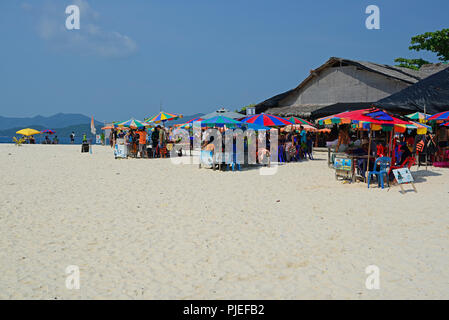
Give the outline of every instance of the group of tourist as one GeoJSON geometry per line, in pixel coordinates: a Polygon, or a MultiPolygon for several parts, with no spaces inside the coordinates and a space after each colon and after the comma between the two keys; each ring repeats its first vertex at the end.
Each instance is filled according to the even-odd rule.
{"type": "MultiPolygon", "coordinates": [[[[41,141],[41,144],[59,144],[59,140],[57,136],[54,136],[53,139],[50,139],[48,135],[46,136],[45,136],[44,140],[41,141]]],[[[36,144],[36,140],[34,136],[30,136],[26,139],[25,143],[32,144],[36,144]]]]}
{"type": "Polygon", "coordinates": [[[148,133],[145,128],[130,129],[124,130],[116,129],[112,129],[110,135],[110,146],[113,147],[122,139],[123,144],[125,144],[127,148],[127,152],[128,156],[136,158],[138,157],[143,158],[163,158],[167,157],[167,144],[172,141],[173,134],[173,130],[161,126],[157,126],[148,133]]]}
{"type": "MultiPolygon", "coordinates": [[[[282,163],[287,162],[296,162],[308,159],[313,160],[313,142],[315,138],[314,134],[310,132],[306,132],[302,126],[297,129],[291,129],[287,132],[283,129],[278,129],[278,161],[282,163]]],[[[266,164],[268,158],[273,161],[270,153],[271,137],[270,129],[266,131],[259,131],[256,139],[252,141],[251,137],[247,135],[243,136],[244,155],[247,156],[249,145],[254,144],[251,150],[255,151],[255,158],[258,163],[266,164]]],[[[208,136],[207,134],[203,134],[202,150],[211,151],[215,152],[217,147],[217,142],[214,135],[208,136]]],[[[226,129],[219,128],[218,132],[222,133],[222,151],[225,151],[225,137],[226,129]]],[[[234,134],[232,142],[233,144],[233,153],[237,153],[237,139],[234,134]]]]}
{"type": "Polygon", "coordinates": [[[281,133],[279,140],[279,150],[278,152],[279,162],[283,162],[300,161],[308,159],[313,160],[313,146],[315,135],[311,132],[306,132],[303,126],[299,126],[299,130],[293,130],[287,133],[281,133]]]}
{"type": "Polygon", "coordinates": [[[42,144],[59,144],[59,140],[57,136],[55,135],[53,139],[52,140],[47,136],[45,136],[45,138],[42,142],[42,144]]]}

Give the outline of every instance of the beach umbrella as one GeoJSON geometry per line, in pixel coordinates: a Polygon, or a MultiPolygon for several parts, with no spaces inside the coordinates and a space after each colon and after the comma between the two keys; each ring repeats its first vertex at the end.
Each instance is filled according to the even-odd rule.
{"type": "Polygon", "coordinates": [[[449,127],[449,122],[448,122],[441,124],[441,126],[444,126],[449,127]]]}
{"type": "Polygon", "coordinates": [[[291,117],[287,119],[289,121],[293,123],[294,124],[304,125],[308,125],[313,127],[314,125],[310,122],[300,118],[295,117],[291,117]]]}
{"type": "Polygon", "coordinates": [[[230,127],[241,126],[242,124],[241,122],[224,116],[217,116],[212,118],[201,121],[201,126],[204,127],[221,127],[225,126],[230,127]]]}
{"type": "Polygon", "coordinates": [[[30,136],[34,135],[41,134],[41,132],[34,129],[29,128],[25,128],[25,129],[20,130],[16,132],[16,134],[20,134],[26,136],[30,136]]]}
{"type": "Polygon", "coordinates": [[[199,117],[192,119],[186,122],[185,124],[188,124],[193,122],[205,120],[203,118],[199,117]]]}
{"type": "Polygon", "coordinates": [[[385,126],[399,125],[409,125],[413,122],[404,120],[397,118],[382,110],[375,108],[368,108],[370,109],[365,109],[353,111],[349,111],[326,117],[315,120],[321,125],[326,124],[348,124],[353,123],[353,124],[385,126]]]}
{"type": "Polygon", "coordinates": [[[259,130],[269,130],[272,128],[265,126],[261,125],[252,123],[242,123],[242,126],[246,126],[248,129],[259,130]]]}
{"type": "Polygon", "coordinates": [[[414,112],[416,113],[413,113],[405,116],[408,118],[412,120],[416,120],[422,122],[426,121],[430,115],[424,113],[418,112],[414,112]]]}
{"type": "Polygon", "coordinates": [[[449,111],[444,111],[446,112],[442,112],[429,117],[428,120],[439,121],[449,121],[449,111]]]}
{"type": "Polygon", "coordinates": [[[245,118],[241,120],[242,122],[249,123],[272,127],[273,126],[279,126],[292,125],[292,123],[287,120],[280,117],[268,114],[262,113],[263,114],[252,115],[245,118]]]}
{"type": "Polygon", "coordinates": [[[114,124],[114,127],[123,127],[135,129],[136,128],[144,128],[150,126],[151,126],[151,124],[146,122],[133,119],[131,119],[129,120],[117,123],[114,124]]]}
{"type": "Polygon", "coordinates": [[[205,120],[203,118],[199,117],[192,119],[183,124],[178,125],[174,125],[180,128],[189,128],[191,127],[193,122],[205,120]]]}
{"type": "Polygon", "coordinates": [[[180,114],[170,113],[162,111],[159,112],[159,113],[152,117],[147,118],[143,119],[147,122],[159,123],[162,122],[173,120],[184,117],[180,114]]]}
{"type": "MultiPolygon", "coordinates": [[[[429,131],[430,132],[432,132],[432,127],[418,122],[413,122],[407,125],[395,125],[395,130],[398,131],[397,129],[398,127],[400,128],[402,127],[408,129],[417,129],[417,134],[425,134],[429,131]]],[[[404,131],[405,133],[405,130],[404,131]]]]}
{"type": "Polygon", "coordinates": [[[46,134],[50,134],[51,135],[57,133],[53,130],[48,129],[44,130],[40,133],[46,134]]]}

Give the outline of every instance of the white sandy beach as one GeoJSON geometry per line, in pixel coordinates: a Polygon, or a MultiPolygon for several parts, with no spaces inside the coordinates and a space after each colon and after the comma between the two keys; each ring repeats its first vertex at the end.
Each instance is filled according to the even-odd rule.
{"type": "Polygon", "coordinates": [[[449,299],[449,169],[412,169],[419,193],[409,192],[401,195],[399,187],[382,190],[376,187],[368,190],[365,184],[344,184],[334,179],[334,172],[327,167],[326,154],[316,154],[317,160],[280,166],[276,175],[262,177],[257,169],[240,172],[216,172],[193,165],[173,165],[169,159],[143,159],[115,160],[109,147],[94,146],[93,154],[80,154],[80,146],[9,145],[1,144],[0,149],[1,191],[0,196],[0,299],[94,299],[107,298],[130,299],[405,299],[449,299]],[[65,285],[66,275],[65,270],[68,265],[77,265],[80,269],[80,290],[68,290],[65,285]],[[367,290],[365,268],[373,264],[380,268],[380,290],[367,290]]]}

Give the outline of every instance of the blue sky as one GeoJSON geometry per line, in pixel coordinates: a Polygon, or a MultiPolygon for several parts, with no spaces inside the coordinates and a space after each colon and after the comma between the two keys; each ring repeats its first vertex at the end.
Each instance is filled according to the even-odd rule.
{"type": "Polygon", "coordinates": [[[100,121],[123,120],[131,117],[142,118],[158,112],[162,100],[163,110],[188,114],[212,111],[218,107],[225,107],[233,110],[251,103],[257,103],[294,87],[305,78],[310,70],[317,67],[333,56],[390,64],[397,57],[420,57],[437,62],[436,55],[423,52],[412,52],[407,49],[412,35],[448,28],[449,0],[420,1],[416,0],[348,0],[344,1],[318,0],[311,1],[195,0],[188,1],[162,0],[1,0],[0,5],[0,31],[2,46],[0,52],[0,115],[21,117],[59,113],[83,113],[100,121]],[[81,8],[81,30],[65,30],[65,7],[75,3],[81,8]],[[367,30],[365,26],[365,8],[371,4],[379,5],[381,12],[381,30],[367,30]]]}

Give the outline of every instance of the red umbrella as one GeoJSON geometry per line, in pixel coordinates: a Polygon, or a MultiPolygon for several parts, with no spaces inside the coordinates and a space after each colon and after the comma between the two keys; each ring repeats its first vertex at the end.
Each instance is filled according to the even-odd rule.
{"type": "Polygon", "coordinates": [[[301,118],[295,117],[291,117],[286,120],[288,120],[293,123],[295,124],[299,124],[313,126],[315,125],[310,122],[301,118]]]}
{"type": "Polygon", "coordinates": [[[185,124],[192,123],[193,122],[205,120],[200,117],[198,117],[193,119],[192,119],[186,122],[185,124]]]}
{"type": "Polygon", "coordinates": [[[449,121],[449,111],[444,111],[446,112],[442,112],[429,117],[428,120],[445,121],[449,121]]]}
{"type": "Polygon", "coordinates": [[[40,132],[46,134],[50,134],[51,135],[57,133],[53,130],[47,129],[44,130],[40,132]]]}
{"type": "Polygon", "coordinates": [[[240,121],[244,122],[264,126],[270,127],[271,126],[279,126],[292,125],[292,123],[287,120],[280,117],[268,114],[262,113],[263,114],[252,115],[245,118],[240,121]]]}
{"type": "Polygon", "coordinates": [[[368,108],[370,109],[365,109],[345,112],[316,120],[320,123],[331,120],[333,124],[334,123],[340,123],[363,122],[372,124],[383,125],[408,125],[412,124],[410,121],[397,118],[382,110],[375,108],[368,108]]]}

